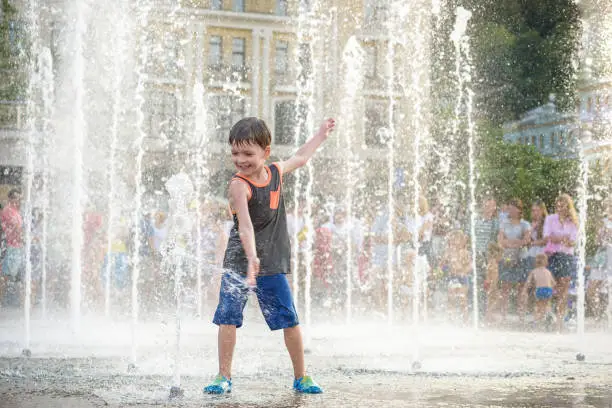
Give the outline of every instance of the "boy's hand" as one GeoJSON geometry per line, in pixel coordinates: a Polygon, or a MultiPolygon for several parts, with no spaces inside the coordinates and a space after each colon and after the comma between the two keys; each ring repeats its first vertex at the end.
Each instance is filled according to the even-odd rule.
{"type": "Polygon", "coordinates": [[[332,132],[335,127],[335,121],[333,118],[329,118],[324,121],[321,125],[319,131],[320,134],[326,137],[332,132]]]}
{"type": "Polygon", "coordinates": [[[260,265],[260,261],[258,257],[254,257],[249,259],[248,263],[247,278],[247,285],[250,287],[248,288],[252,288],[256,287],[256,278],[259,272],[260,265]]]}

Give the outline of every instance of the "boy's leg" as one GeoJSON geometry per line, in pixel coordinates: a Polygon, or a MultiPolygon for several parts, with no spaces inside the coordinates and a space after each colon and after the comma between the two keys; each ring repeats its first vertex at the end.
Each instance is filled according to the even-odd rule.
{"type": "Polygon", "coordinates": [[[305,374],[304,350],[301,332],[299,325],[293,327],[284,329],[284,340],[292,362],[294,373],[294,377],[297,379],[302,378],[305,374]]]}
{"type": "Polygon", "coordinates": [[[246,303],[248,291],[244,278],[236,274],[230,273],[225,273],[222,279],[219,298],[219,303],[212,323],[219,325],[218,340],[219,373],[229,379],[231,378],[231,369],[236,339],[236,329],[242,326],[243,316],[243,310],[246,303]]]}
{"type": "Polygon", "coordinates": [[[296,379],[302,378],[305,374],[304,351],[301,331],[299,327],[299,322],[288,282],[284,274],[277,274],[279,275],[264,276],[257,279],[257,294],[260,306],[265,319],[270,329],[273,330],[283,329],[285,343],[293,365],[294,373],[296,379]]]}
{"type": "Polygon", "coordinates": [[[219,374],[231,380],[231,370],[233,357],[236,341],[236,325],[225,325],[219,325],[218,338],[218,347],[219,369],[219,374]]]}
{"type": "Polygon", "coordinates": [[[538,323],[542,321],[544,317],[546,310],[548,302],[548,300],[544,299],[536,299],[536,307],[534,319],[538,323]]]}

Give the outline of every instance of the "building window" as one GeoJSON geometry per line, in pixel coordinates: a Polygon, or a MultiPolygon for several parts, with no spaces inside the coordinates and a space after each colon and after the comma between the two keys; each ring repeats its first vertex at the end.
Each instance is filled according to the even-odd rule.
{"type": "Polygon", "coordinates": [[[147,105],[148,109],[147,124],[149,137],[155,138],[160,137],[173,138],[177,135],[178,100],[174,92],[164,91],[165,90],[154,89],[149,92],[149,97],[147,105]]]}
{"type": "Polygon", "coordinates": [[[560,132],[559,135],[559,146],[563,147],[565,144],[565,137],[564,132],[560,132]]]}
{"type": "Polygon", "coordinates": [[[287,16],[288,14],[288,0],[276,0],[276,15],[283,16],[287,16]]]}
{"type": "Polygon", "coordinates": [[[209,41],[209,45],[208,64],[211,65],[220,65],[222,62],[222,40],[221,36],[211,36],[209,41]]]}
{"type": "Polygon", "coordinates": [[[544,149],[545,145],[544,144],[544,135],[542,134],[540,134],[539,139],[539,147],[540,149],[544,149]]]}
{"type": "Polygon", "coordinates": [[[536,137],[534,134],[531,139],[531,144],[534,146],[536,146],[536,137]]]}
{"type": "Polygon", "coordinates": [[[551,149],[554,149],[556,144],[556,132],[553,132],[550,136],[550,145],[551,149]]]}
{"type": "Polygon", "coordinates": [[[379,0],[365,0],[366,2],[364,10],[364,24],[369,27],[381,26],[388,18],[389,11],[388,6],[388,2],[379,0]]]}
{"type": "Polygon", "coordinates": [[[365,47],[365,61],[364,74],[366,78],[374,78],[377,76],[377,72],[378,54],[376,46],[365,47]]]}
{"type": "Polygon", "coordinates": [[[299,45],[299,49],[298,62],[302,70],[300,79],[304,79],[310,75],[312,71],[312,60],[310,44],[304,43],[299,45]]]}
{"type": "Polygon", "coordinates": [[[275,64],[275,70],[276,76],[281,79],[287,76],[288,70],[288,42],[284,41],[277,41],[276,45],[275,64]]]}
{"type": "Polygon", "coordinates": [[[592,103],[593,105],[592,97],[588,97],[587,102],[587,112],[590,113],[592,112],[592,107],[593,109],[592,103]]]}
{"type": "Polygon", "coordinates": [[[389,126],[388,110],[385,103],[375,102],[371,102],[366,104],[364,128],[365,134],[365,145],[381,147],[385,145],[385,140],[381,140],[385,132],[381,132],[381,128],[388,128],[389,126]]]}
{"type": "Polygon", "coordinates": [[[312,5],[311,0],[298,0],[300,11],[301,12],[310,12],[312,7],[312,5]]]}
{"type": "MultiPolygon", "coordinates": [[[[298,120],[295,101],[283,101],[275,104],[274,143],[277,144],[291,145],[295,144],[296,128],[298,120]]],[[[306,139],[307,133],[305,123],[300,133],[300,139],[297,143],[303,143],[306,139]]],[[[300,112],[301,117],[305,119],[307,115],[307,106],[302,105],[300,112]]]]}
{"type": "Polygon", "coordinates": [[[208,113],[208,121],[214,126],[216,134],[216,138],[218,142],[226,143],[229,135],[229,131],[236,122],[246,116],[246,110],[247,108],[245,99],[243,97],[232,95],[211,95],[209,101],[210,106],[214,106],[216,109],[210,109],[208,113]]]}
{"type": "Polygon", "coordinates": [[[245,10],[245,0],[233,0],[232,9],[235,12],[244,12],[245,10]]]}
{"type": "Polygon", "coordinates": [[[162,44],[162,55],[158,56],[160,61],[164,67],[166,73],[173,77],[177,76],[179,67],[178,63],[180,52],[179,39],[177,33],[173,32],[168,32],[163,35],[162,44]]]}
{"type": "Polygon", "coordinates": [[[223,1],[221,0],[211,0],[211,7],[210,5],[211,10],[223,10],[223,1]]]}
{"type": "Polygon", "coordinates": [[[243,67],[245,64],[245,38],[233,38],[232,45],[232,65],[235,67],[243,67]]]}

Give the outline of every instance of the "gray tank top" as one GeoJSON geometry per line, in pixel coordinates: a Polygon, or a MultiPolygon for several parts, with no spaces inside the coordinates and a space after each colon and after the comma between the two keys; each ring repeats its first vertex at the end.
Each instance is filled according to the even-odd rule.
{"type": "MultiPolygon", "coordinates": [[[[253,225],[255,236],[255,243],[257,255],[260,260],[260,271],[259,276],[265,276],[289,272],[290,264],[290,247],[285,208],[282,192],[282,175],[278,164],[274,163],[266,168],[269,177],[266,184],[256,184],[250,180],[237,174],[231,180],[239,179],[247,183],[251,191],[251,197],[248,203],[249,214],[253,225]]],[[[233,218],[234,222],[229,237],[223,265],[224,269],[243,274],[247,273],[248,261],[240,239],[238,217],[234,213],[233,218]]]]}

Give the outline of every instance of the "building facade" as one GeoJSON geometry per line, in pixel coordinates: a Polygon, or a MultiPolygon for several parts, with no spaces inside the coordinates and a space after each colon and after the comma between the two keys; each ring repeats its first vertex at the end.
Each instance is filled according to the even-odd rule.
{"type": "MultiPolygon", "coordinates": [[[[300,0],[167,0],[126,2],[128,9],[114,10],[112,5],[103,4],[103,9],[74,10],[62,2],[47,0],[40,11],[38,24],[40,45],[49,49],[53,59],[55,119],[49,130],[56,145],[63,147],[72,143],[73,98],[75,91],[71,82],[74,57],[75,19],[85,18],[87,26],[81,49],[86,67],[83,77],[86,142],[86,177],[99,187],[108,169],[112,106],[113,63],[120,57],[123,61],[121,82],[123,106],[120,116],[118,158],[126,175],[134,171],[135,141],[140,140],[144,152],[142,172],[147,191],[163,190],[163,182],[171,173],[195,165],[194,155],[204,155],[209,178],[221,187],[213,194],[220,194],[231,168],[227,155],[227,136],[231,125],[244,116],[259,116],[267,122],[272,132],[274,158],[286,157],[305,139],[307,131],[296,131],[299,119],[309,113],[314,127],[326,116],[341,117],[349,112],[353,123],[341,125],[332,142],[316,157],[315,166],[321,179],[343,173],[336,163],[350,156],[353,160],[383,168],[374,174],[377,186],[390,172],[383,170],[389,156],[389,146],[381,129],[392,129],[395,139],[392,147],[397,153],[389,166],[406,168],[411,160],[413,126],[426,133],[427,87],[429,26],[427,17],[410,26],[387,24],[390,18],[398,18],[386,2],[336,0],[329,2],[300,0]],[[419,92],[421,121],[414,121],[414,92],[419,92]],[[408,87],[418,62],[420,87],[408,87]],[[117,51],[118,30],[125,30],[123,51],[117,51]],[[359,71],[359,85],[348,82],[352,70],[359,71]],[[347,44],[357,44],[358,51],[347,49],[347,44]],[[358,52],[359,58],[351,60],[351,52],[358,52]],[[405,41],[411,35],[415,41],[405,41]]],[[[0,139],[3,146],[0,165],[22,168],[26,167],[27,108],[22,101],[0,101],[0,139]]],[[[56,156],[56,163],[67,164],[71,149],[56,156]]],[[[417,18],[408,13],[422,13],[425,7],[404,10],[403,18],[417,18]]],[[[16,6],[25,10],[25,2],[15,1],[16,6]]],[[[126,184],[134,184],[131,176],[126,178],[126,184]]],[[[99,195],[104,189],[97,188],[92,192],[99,195]]],[[[329,190],[334,191],[334,183],[329,183],[329,190]]]]}

